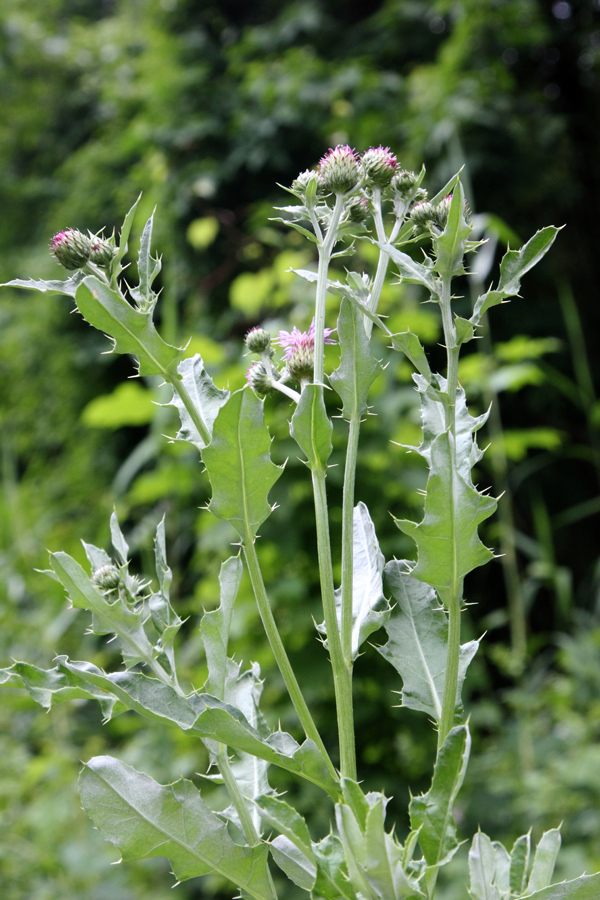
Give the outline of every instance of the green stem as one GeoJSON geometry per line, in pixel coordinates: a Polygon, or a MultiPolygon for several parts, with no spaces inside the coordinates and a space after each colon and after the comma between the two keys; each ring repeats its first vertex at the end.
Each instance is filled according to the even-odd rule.
{"type": "Polygon", "coordinates": [[[314,364],[314,381],[318,384],[324,384],[324,336],[328,272],[331,255],[336,241],[338,228],[344,206],[344,194],[336,194],[335,206],[332,212],[327,233],[323,242],[319,244],[319,257],[315,309],[315,341],[314,364]]]}
{"type": "MultiPolygon", "coordinates": [[[[449,620],[447,660],[442,711],[438,735],[438,750],[442,746],[454,723],[459,668],[461,612],[463,600],[463,579],[459,577],[456,555],[458,537],[453,526],[452,540],[454,552],[454,569],[449,592],[449,602],[448,606],[449,620]]],[[[456,448],[456,398],[458,383],[458,369],[459,347],[457,343],[455,326],[452,318],[451,299],[451,276],[444,276],[442,280],[440,300],[445,343],[447,351],[447,390],[449,401],[446,417],[446,426],[450,435],[451,459],[451,483],[449,487],[453,499],[455,493],[453,483],[457,473],[456,448]]],[[[454,526],[456,515],[452,516],[454,526]]]]}
{"type": "Polygon", "coordinates": [[[353,597],[353,547],[354,533],[353,520],[355,489],[355,477],[357,461],[360,426],[360,418],[356,413],[350,421],[345,466],[343,493],[342,518],[342,540],[341,589],[342,593],[341,608],[341,641],[343,657],[347,666],[352,667],[352,619],[353,597]]]}
{"type": "Polygon", "coordinates": [[[259,843],[260,838],[247,805],[240,791],[239,786],[231,769],[227,753],[226,745],[220,744],[217,756],[217,764],[232,802],[239,816],[244,834],[248,843],[253,846],[259,843]]]}
{"type": "Polygon", "coordinates": [[[273,653],[291,699],[307,737],[316,744],[323,756],[331,775],[337,779],[337,774],[303,696],[276,625],[267,595],[253,540],[246,540],[242,545],[247,566],[262,622],[273,653]]]}
{"type": "Polygon", "coordinates": [[[325,470],[315,468],[312,472],[316,525],[318,558],[326,632],[333,674],[340,750],[340,766],[342,777],[357,779],[352,690],[352,660],[344,658],[336,610],[325,481],[325,470]]]}

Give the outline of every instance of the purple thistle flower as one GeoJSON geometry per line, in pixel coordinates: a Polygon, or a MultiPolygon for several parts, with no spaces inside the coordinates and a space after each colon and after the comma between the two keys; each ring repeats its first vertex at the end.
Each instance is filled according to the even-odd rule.
{"type": "Polygon", "coordinates": [[[335,148],[330,150],[324,155],[319,164],[319,173],[324,189],[330,192],[344,194],[354,189],[360,181],[360,170],[358,157],[355,151],[348,145],[339,145],[335,148]]]}
{"type": "MultiPolygon", "coordinates": [[[[308,332],[302,332],[295,325],[291,332],[280,330],[278,336],[278,341],[279,345],[286,350],[284,360],[288,360],[297,352],[308,351],[314,353],[315,339],[315,320],[313,319],[310,326],[308,332]]],[[[329,337],[336,329],[324,328],[324,344],[334,344],[336,342],[329,337]]]]}

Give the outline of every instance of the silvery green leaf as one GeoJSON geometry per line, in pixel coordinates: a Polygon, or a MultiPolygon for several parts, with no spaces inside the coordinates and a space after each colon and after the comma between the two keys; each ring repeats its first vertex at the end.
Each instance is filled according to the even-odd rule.
{"type": "Polygon", "coordinates": [[[419,844],[429,867],[442,866],[459,848],[452,812],[455,801],[463,782],[470,752],[470,733],[467,725],[458,725],[451,729],[437,756],[431,787],[426,794],[412,798],[409,809],[412,830],[419,829],[419,844]]]}
{"type": "Polygon", "coordinates": [[[203,802],[199,792],[192,782],[183,779],[170,785],[163,785],[108,755],[92,758],[84,767],[79,782],[80,795],[84,809],[106,838],[118,846],[124,859],[142,859],[155,856],[167,856],[179,881],[210,873],[216,873],[230,880],[246,895],[257,900],[270,900],[274,897],[269,878],[267,860],[268,848],[263,843],[253,847],[241,846],[232,840],[225,825],[203,802]]]}
{"type": "Polygon", "coordinates": [[[306,891],[311,891],[315,883],[317,870],[315,862],[307,857],[297,846],[284,835],[278,835],[270,844],[270,849],[274,860],[291,881],[306,891]]]}
{"type": "Polygon", "coordinates": [[[130,288],[131,296],[141,308],[152,310],[155,306],[158,295],[152,289],[152,284],[161,270],[162,266],[160,258],[152,258],[151,249],[154,213],[147,220],[142,233],[138,258],[138,271],[139,283],[137,288],[130,288]]]}
{"type": "Polygon", "coordinates": [[[116,254],[114,258],[112,267],[114,283],[123,269],[121,262],[128,250],[128,241],[138,205],[142,196],[141,192],[135,202],[126,215],[121,229],[119,243],[116,254]]]}
{"type": "MultiPolygon", "coordinates": [[[[446,612],[440,608],[433,588],[415,579],[410,573],[410,564],[405,561],[391,560],[385,568],[385,582],[396,604],[384,626],[388,636],[388,643],[376,649],[395,667],[403,681],[401,697],[403,706],[425,712],[436,722],[440,722],[445,684],[448,637],[448,621],[446,612]]],[[[456,704],[458,714],[462,711],[461,691],[468,666],[478,648],[478,641],[471,641],[461,646],[460,651],[456,704]]]]}
{"type": "Polygon", "coordinates": [[[315,855],[312,848],[310,835],[305,820],[296,810],[283,800],[269,794],[256,797],[255,802],[260,812],[262,819],[275,828],[301,851],[304,856],[314,864],[315,855]]]}
{"type": "Polygon", "coordinates": [[[302,391],[290,423],[290,433],[300,448],[306,455],[308,464],[312,470],[325,469],[327,461],[333,449],[331,440],[332,430],[332,423],[325,409],[322,386],[314,384],[307,384],[302,391]]]}
{"type": "Polygon", "coordinates": [[[418,337],[410,331],[398,334],[390,335],[393,348],[405,354],[410,361],[422,376],[424,376],[428,381],[431,380],[431,370],[423,347],[418,337]]]}
{"type": "Polygon", "coordinates": [[[17,661],[9,668],[0,670],[0,686],[25,689],[36,703],[48,710],[57,704],[75,699],[94,699],[99,702],[105,718],[109,719],[114,714],[123,711],[124,707],[119,703],[114,695],[85,683],[67,671],[62,670],[57,666],[47,671],[27,663],[17,661]]]}
{"type": "Polygon", "coordinates": [[[175,676],[174,641],[176,636],[183,623],[173,608],[170,602],[169,590],[172,579],[172,573],[167,563],[165,541],[164,517],[158,524],[154,545],[156,571],[159,584],[159,592],[151,595],[148,600],[148,606],[153,624],[159,636],[159,643],[156,648],[167,657],[171,672],[175,676]]]}
{"type": "Polygon", "coordinates": [[[510,857],[510,892],[516,896],[519,896],[525,892],[529,867],[531,837],[529,832],[516,840],[513,846],[510,857]]]}
{"type": "Polygon", "coordinates": [[[470,895],[475,900],[505,900],[506,894],[502,894],[496,882],[497,857],[495,847],[489,837],[482,832],[478,832],[474,837],[469,853],[470,895]]]}
{"type": "Polygon", "coordinates": [[[361,419],[367,411],[369,390],[381,371],[380,363],[372,356],[370,349],[370,340],[365,331],[363,317],[360,310],[344,297],[341,303],[337,326],[338,337],[341,351],[340,364],[330,377],[330,383],[343,401],[342,416],[349,421],[361,419]]]}
{"type": "Polygon", "coordinates": [[[218,608],[204,614],[201,621],[200,630],[206,656],[209,676],[206,685],[206,691],[219,699],[225,700],[225,690],[227,670],[227,648],[233,611],[243,572],[243,565],[239,557],[231,557],[222,564],[219,577],[220,589],[220,604],[218,608]]]}
{"type": "Polygon", "coordinates": [[[437,294],[437,286],[435,280],[435,273],[428,267],[415,261],[407,254],[388,243],[375,241],[376,246],[389,255],[391,259],[396,265],[401,276],[404,281],[410,283],[418,283],[424,286],[433,294],[437,294]]]}
{"type": "Polygon", "coordinates": [[[542,889],[532,894],[526,894],[527,900],[597,900],[600,895],[600,873],[589,876],[582,876],[571,881],[559,883],[542,889]]]}
{"type": "Polygon", "coordinates": [[[115,510],[111,515],[110,524],[111,540],[114,548],[122,564],[125,565],[128,560],[129,548],[119,524],[116,512],[115,510]]]}
{"type": "Polygon", "coordinates": [[[472,229],[465,217],[465,207],[464,194],[461,182],[458,178],[454,186],[447,221],[443,231],[438,237],[434,237],[433,242],[436,255],[436,269],[445,279],[464,273],[463,261],[465,253],[465,243],[472,229]]]}
{"type": "Polygon", "coordinates": [[[183,351],[166,343],[157,332],[152,321],[152,312],[135,309],[128,303],[119,291],[110,287],[103,281],[93,275],[87,275],[79,286],[75,298],[78,309],[87,322],[113,339],[113,352],[133,355],[137,358],[139,375],[162,375],[166,380],[170,379],[182,357],[183,351]]]}
{"type": "Polygon", "coordinates": [[[531,894],[550,885],[556,861],[561,844],[560,829],[551,829],[543,834],[537,846],[533,860],[532,867],[527,886],[527,893],[531,894]]]}
{"type": "MultiPolygon", "coordinates": [[[[217,388],[205,368],[200,354],[196,354],[192,357],[182,360],[177,367],[177,373],[195,408],[210,433],[218,413],[229,397],[229,391],[217,388]]],[[[177,391],[174,389],[172,398],[167,405],[175,406],[178,410],[181,422],[181,427],[175,439],[188,441],[202,451],[206,445],[177,391]]]]}
{"type": "Polygon", "coordinates": [[[82,541],[82,544],[87,558],[90,563],[93,572],[98,568],[104,565],[109,565],[113,562],[109,555],[102,549],[82,541]]]}
{"type": "Polygon", "coordinates": [[[13,287],[25,289],[36,290],[40,292],[51,292],[64,294],[68,296],[75,297],[77,291],[85,276],[84,271],[78,270],[72,274],[69,278],[63,281],[55,280],[15,279],[0,286],[13,287]]]}
{"type": "Polygon", "coordinates": [[[280,476],[283,468],[275,465],[270,458],[270,447],[271,441],[263,416],[263,402],[250,390],[242,389],[234,393],[221,409],[214,424],[212,442],[204,451],[203,458],[211,482],[213,493],[209,508],[217,517],[228,519],[244,541],[253,541],[260,525],[273,511],[267,499],[270,489],[280,476]]]}
{"type": "Polygon", "coordinates": [[[330,834],[318,843],[313,844],[313,849],[317,863],[317,876],[312,895],[313,900],[356,900],[356,894],[348,875],[344,852],[341,842],[337,836],[330,834]]]}
{"type": "MultiPolygon", "coordinates": [[[[366,638],[385,624],[390,614],[390,606],[383,592],[383,572],[385,561],[379,547],[373,523],[366,505],[361,502],[353,510],[353,568],[352,591],[352,658],[356,659],[360,647],[366,638]]],[[[342,592],[340,587],[335,593],[338,620],[341,625],[341,604],[342,592]]]]}

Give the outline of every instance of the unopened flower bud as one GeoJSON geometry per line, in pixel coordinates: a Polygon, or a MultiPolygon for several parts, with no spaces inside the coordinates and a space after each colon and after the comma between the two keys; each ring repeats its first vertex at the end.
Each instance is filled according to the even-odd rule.
{"type": "Polygon", "coordinates": [[[270,365],[268,366],[262,361],[256,361],[246,373],[246,378],[248,383],[255,393],[262,397],[269,393],[273,390],[273,384],[274,380],[270,365]]]}
{"type": "Polygon", "coordinates": [[[104,591],[108,591],[118,587],[121,579],[118,568],[112,564],[106,564],[99,567],[93,572],[92,579],[94,585],[104,591]]]}
{"type": "Polygon", "coordinates": [[[394,175],[391,182],[392,189],[398,193],[405,195],[409,194],[413,189],[417,181],[417,176],[413,171],[401,170],[394,175]]]}
{"type": "Polygon", "coordinates": [[[247,347],[251,352],[260,354],[269,351],[269,356],[272,355],[271,344],[271,336],[266,330],[260,327],[255,327],[248,332],[245,338],[245,342],[247,347]]]}
{"type": "Polygon", "coordinates": [[[362,169],[367,183],[371,186],[381,189],[387,187],[391,182],[398,165],[396,157],[389,149],[380,146],[377,148],[370,148],[362,155],[361,162],[362,169]]]}
{"type": "Polygon", "coordinates": [[[435,208],[431,202],[427,201],[422,201],[415,204],[410,211],[410,219],[414,225],[421,229],[426,229],[431,225],[436,223],[437,218],[435,208]]]}
{"type": "Polygon", "coordinates": [[[112,261],[117,252],[116,247],[107,240],[94,235],[91,239],[90,257],[90,262],[102,267],[108,266],[112,261]]]}
{"type": "Polygon", "coordinates": [[[91,239],[76,229],[67,229],[54,235],[50,243],[50,252],[59,263],[65,268],[69,270],[76,270],[81,268],[86,265],[90,258],[91,248],[91,239]]]}
{"type": "Polygon", "coordinates": [[[354,189],[360,181],[360,168],[356,152],[347,145],[339,145],[334,149],[330,149],[321,160],[319,164],[319,172],[323,186],[326,191],[338,194],[344,194],[354,189]]]}
{"type": "Polygon", "coordinates": [[[347,220],[351,222],[364,223],[369,217],[370,213],[368,200],[364,197],[358,196],[352,198],[346,207],[346,212],[347,220]]]}
{"type": "Polygon", "coordinates": [[[304,172],[300,173],[292,183],[292,190],[302,195],[305,195],[310,184],[314,182],[316,187],[317,193],[321,193],[322,185],[318,173],[312,170],[305,170],[304,172]]]}

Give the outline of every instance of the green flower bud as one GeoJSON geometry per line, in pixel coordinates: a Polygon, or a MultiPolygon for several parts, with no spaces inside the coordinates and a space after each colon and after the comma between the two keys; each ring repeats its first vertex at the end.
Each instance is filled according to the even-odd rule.
{"type": "Polygon", "coordinates": [[[394,191],[403,195],[408,195],[413,189],[417,181],[417,176],[413,171],[401,170],[394,175],[391,181],[391,186],[394,191]]]}
{"type": "Polygon", "coordinates": [[[273,375],[268,366],[262,361],[256,361],[246,373],[246,377],[247,381],[250,386],[258,396],[262,397],[273,391],[273,375]]]}
{"type": "Polygon", "coordinates": [[[292,190],[304,196],[306,194],[308,186],[315,181],[317,194],[322,192],[322,184],[318,173],[312,170],[305,170],[304,172],[300,173],[292,183],[292,190]]]}
{"type": "Polygon", "coordinates": [[[378,188],[385,188],[390,184],[398,165],[396,157],[389,149],[381,146],[377,148],[370,148],[362,155],[361,164],[366,183],[370,186],[378,188]]]}
{"type": "Polygon", "coordinates": [[[245,338],[245,342],[247,347],[251,352],[261,354],[267,351],[269,356],[272,356],[271,341],[271,336],[266,330],[260,327],[255,327],[248,332],[245,338]]]}
{"type": "Polygon", "coordinates": [[[121,580],[118,568],[112,564],[106,564],[99,567],[93,572],[92,579],[95,586],[104,591],[110,591],[119,586],[121,580]]]}
{"type": "Polygon", "coordinates": [[[354,189],[360,181],[360,168],[356,152],[347,145],[339,145],[334,149],[330,149],[326,155],[322,158],[319,164],[319,172],[323,186],[327,192],[344,194],[354,189]]]}
{"type": "Polygon", "coordinates": [[[68,229],[54,235],[50,244],[50,252],[59,263],[65,268],[69,270],[74,270],[81,269],[90,260],[91,246],[91,239],[76,229],[68,229]]]}
{"type": "Polygon", "coordinates": [[[90,258],[90,262],[102,267],[109,266],[117,252],[115,247],[107,240],[94,235],[91,239],[90,258]]]}
{"type": "Polygon", "coordinates": [[[367,197],[357,196],[352,198],[346,207],[346,215],[348,222],[364,223],[370,216],[369,204],[366,198],[367,197]]]}

